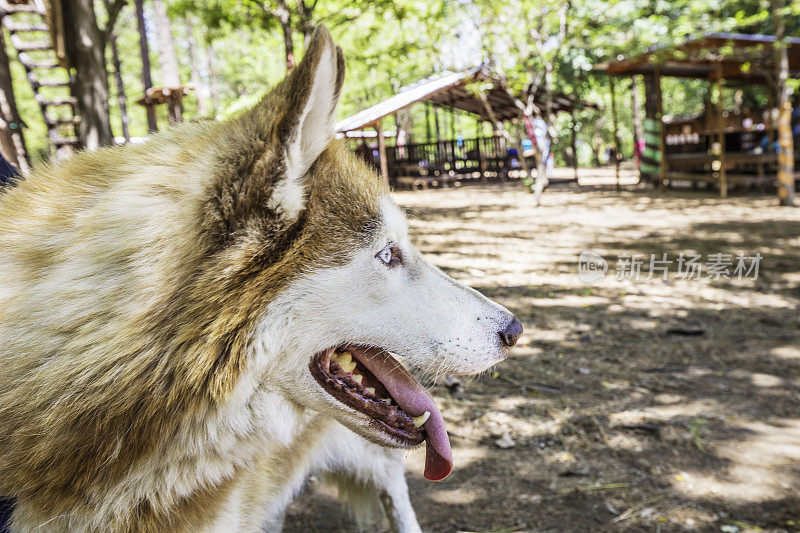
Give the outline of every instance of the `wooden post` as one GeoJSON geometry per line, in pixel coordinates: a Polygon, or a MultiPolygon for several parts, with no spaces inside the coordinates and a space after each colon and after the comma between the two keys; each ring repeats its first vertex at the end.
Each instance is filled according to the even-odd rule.
{"type": "Polygon", "coordinates": [[[388,165],[384,133],[382,126],[382,119],[377,119],[375,126],[378,138],[378,144],[380,163],[380,169],[382,178],[387,187],[389,187],[389,180],[388,165]]]}
{"type": "Polygon", "coordinates": [[[435,155],[435,160],[429,168],[431,170],[444,171],[444,162],[446,158],[444,153],[444,149],[441,137],[440,124],[439,119],[438,106],[433,106],[434,122],[436,141],[437,141],[435,155]]]}
{"type": "Polygon", "coordinates": [[[572,161],[572,165],[574,173],[574,180],[577,184],[578,180],[578,162],[577,158],[576,131],[576,122],[573,108],[571,111],[571,139],[572,161]]]}
{"type": "Polygon", "coordinates": [[[716,118],[715,123],[716,134],[718,145],[719,176],[720,196],[725,198],[728,193],[728,188],[726,168],[726,155],[724,123],[723,119],[722,76],[722,65],[718,62],[714,84],[714,106],[716,118]]]}
{"type": "MultiPolygon", "coordinates": [[[[611,104],[612,120],[615,151],[615,166],[616,190],[620,191],[620,161],[621,157],[620,150],[620,143],[618,129],[618,122],[616,108],[616,103],[614,77],[612,76],[608,76],[609,80],[609,85],[611,96],[611,104]]],[[[663,157],[663,151],[662,153],[662,159],[663,157]]]]}
{"type": "Polygon", "coordinates": [[[639,88],[636,75],[631,75],[631,99],[632,111],[633,133],[634,144],[635,146],[634,154],[639,154],[639,158],[641,159],[642,143],[644,136],[644,131],[641,114],[641,110],[639,88]]]}
{"type": "Polygon", "coordinates": [[[665,143],[665,134],[663,122],[663,107],[661,81],[660,69],[657,65],[655,68],[655,79],[657,114],[659,137],[660,167],[657,187],[659,188],[663,185],[666,177],[667,167],[665,143]]]}

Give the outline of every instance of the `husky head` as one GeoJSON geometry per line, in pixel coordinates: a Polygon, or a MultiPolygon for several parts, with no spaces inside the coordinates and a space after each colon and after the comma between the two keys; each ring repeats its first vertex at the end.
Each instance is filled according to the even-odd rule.
{"type": "Polygon", "coordinates": [[[451,471],[452,459],[442,416],[429,394],[399,362],[399,358],[431,375],[481,372],[505,358],[523,330],[518,320],[506,309],[452,279],[424,259],[410,241],[404,215],[389,197],[388,190],[374,172],[333,139],[334,114],[344,77],[343,54],[323,27],[314,34],[302,63],[256,107],[230,123],[225,144],[242,147],[227,155],[208,203],[206,226],[216,236],[218,252],[224,258],[218,276],[237,296],[228,299],[228,308],[246,308],[254,302],[263,302],[246,343],[262,383],[274,384],[293,403],[331,416],[365,438],[385,446],[405,447],[427,441],[426,478],[441,479],[451,471]]]}

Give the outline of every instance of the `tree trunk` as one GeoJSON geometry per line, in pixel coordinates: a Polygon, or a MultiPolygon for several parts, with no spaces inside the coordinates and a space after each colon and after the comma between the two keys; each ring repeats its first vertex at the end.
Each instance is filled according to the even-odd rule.
{"type": "Polygon", "coordinates": [[[434,122],[436,138],[437,143],[441,143],[441,133],[439,119],[438,107],[434,105],[433,109],[434,115],[434,122]]]}
{"type": "MultiPolygon", "coordinates": [[[[481,90],[477,93],[487,113],[495,131],[504,137],[509,144],[513,145],[517,149],[524,175],[522,181],[531,190],[530,184],[531,172],[527,162],[519,135],[513,138],[495,112],[484,91],[481,90]]],[[[537,183],[544,187],[544,181],[539,180],[539,176],[544,176],[544,172],[539,166],[542,160],[540,147],[534,142],[534,151],[537,162],[537,183]]],[[[533,117],[528,116],[520,110],[519,117],[525,122],[533,120],[533,117]]],[[[537,206],[540,202],[541,190],[536,199],[537,206]]],[[[536,185],[534,185],[533,192],[536,192],[536,185]]]]}
{"type": "Polygon", "coordinates": [[[305,0],[297,0],[298,26],[299,31],[303,34],[303,43],[304,49],[307,48],[315,27],[313,23],[313,14],[316,1],[310,6],[306,4],[305,0]]]}
{"type": "Polygon", "coordinates": [[[197,103],[198,116],[204,117],[208,114],[207,101],[206,102],[207,87],[202,79],[199,59],[197,42],[195,38],[192,25],[188,17],[184,19],[187,36],[187,51],[189,58],[191,69],[191,82],[193,86],[197,103]]]}
{"type": "Polygon", "coordinates": [[[620,144],[618,129],[618,122],[616,106],[616,96],[615,85],[613,76],[608,76],[609,82],[609,89],[611,101],[612,124],[614,140],[614,154],[615,176],[615,187],[618,192],[620,189],[620,165],[621,161],[620,144]]]}
{"type": "Polygon", "coordinates": [[[544,71],[544,85],[546,101],[546,106],[544,119],[547,125],[547,134],[552,146],[554,135],[554,121],[555,115],[553,112],[554,103],[553,102],[552,74],[552,66],[548,63],[546,63],[544,71]]]}
{"type": "Polygon", "coordinates": [[[29,173],[30,167],[28,156],[22,131],[22,127],[16,104],[8,56],[7,56],[2,32],[0,32],[0,152],[6,160],[23,174],[29,173]]]}
{"type": "Polygon", "coordinates": [[[406,136],[406,143],[409,144],[413,143],[412,133],[413,127],[413,120],[411,115],[407,109],[403,109],[398,111],[396,115],[397,117],[396,121],[398,126],[398,135],[401,130],[405,132],[406,136]]]}
{"type": "Polygon", "coordinates": [[[430,114],[430,110],[431,104],[427,101],[424,102],[425,108],[426,130],[426,138],[425,142],[430,144],[432,136],[432,128],[430,114]]]}
{"type": "Polygon", "coordinates": [[[789,67],[787,44],[784,40],[785,28],[785,21],[782,12],[785,4],[783,0],[773,0],[771,4],[772,16],[775,22],[776,44],[777,114],[778,144],[779,148],[777,177],[779,202],[780,206],[794,206],[795,185],[794,180],[794,150],[791,126],[792,105],[789,98],[791,90],[787,85],[789,67]]]}
{"type": "MultiPolygon", "coordinates": [[[[399,110],[395,113],[395,120],[397,133],[396,141],[400,139],[400,131],[405,132],[405,143],[408,144],[412,143],[412,135],[413,121],[408,109],[404,108],[399,110]]],[[[397,93],[400,89],[399,83],[392,80],[391,85],[393,92],[397,93]]],[[[299,5],[304,0],[299,0],[299,5]]]]}
{"type": "Polygon", "coordinates": [[[657,184],[660,176],[661,156],[659,139],[661,118],[658,105],[660,85],[655,75],[647,75],[643,77],[645,89],[645,109],[644,132],[645,148],[642,154],[640,165],[640,174],[642,178],[653,183],[657,184]]]}
{"type": "MultiPolygon", "coordinates": [[[[136,13],[139,36],[140,51],[142,63],[142,75],[143,85],[145,93],[152,87],[151,64],[150,66],[149,48],[144,16],[144,11],[143,0],[135,0],[136,13]]],[[[146,106],[148,130],[151,133],[158,131],[156,112],[154,106],[146,106]]]]}
{"type": "Polygon", "coordinates": [[[274,14],[278,19],[281,26],[283,35],[285,52],[285,63],[287,74],[296,64],[294,53],[294,47],[292,35],[292,30],[290,17],[290,13],[285,0],[277,0],[276,4],[277,4],[274,14]]]}
{"type": "Polygon", "coordinates": [[[121,62],[117,45],[116,36],[110,36],[110,43],[111,47],[115,81],[117,88],[117,93],[123,136],[126,142],[130,142],[129,119],[127,105],[127,101],[124,83],[121,71],[121,62]]]}
{"type": "MultiPolygon", "coordinates": [[[[537,173],[534,185],[534,190],[533,190],[536,206],[541,206],[541,198],[545,187],[548,181],[546,173],[547,171],[547,164],[545,158],[537,156],[537,173]]],[[[536,152],[541,154],[541,150],[536,152]]]]}
{"type": "Polygon", "coordinates": [[[105,46],[104,38],[97,24],[92,0],[75,0],[63,3],[64,15],[64,29],[67,59],[70,65],[75,71],[75,82],[72,90],[78,101],[78,109],[81,120],[79,131],[79,139],[82,146],[89,150],[112,144],[114,141],[110,125],[108,80],[104,54],[105,46]]]}
{"type": "MultiPolygon", "coordinates": [[[[159,45],[159,59],[163,83],[166,88],[172,91],[181,87],[179,65],[176,55],[174,42],[164,0],[152,0],[154,8],[154,17],[159,45]]],[[[171,125],[181,121],[183,112],[181,98],[167,98],[168,114],[171,125]]]]}
{"type": "Polygon", "coordinates": [[[554,125],[555,114],[553,112],[552,66],[549,62],[545,64],[544,73],[544,84],[546,103],[545,115],[544,120],[546,125],[545,138],[549,143],[546,155],[540,146],[537,150],[537,174],[534,186],[534,191],[536,206],[540,205],[542,192],[549,182],[550,176],[547,175],[547,165],[549,157],[553,151],[555,126],[554,125]]]}
{"type": "Polygon", "coordinates": [[[574,173],[574,181],[578,184],[578,165],[577,142],[577,129],[574,111],[574,106],[571,112],[571,122],[570,126],[571,134],[571,149],[572,161],[571,161],[574,173]]]}
{"type": "Polygon", "coordinates": [[[208,44],[206,48],[206,56],[208,65],[209,83],[209,88],[212,111],[216,113],[219,105],[219,85],[218,74],[216,66],[216,57],[213,46],[212,44],[208,44]]]}
{"type": "Polygon", "coordinates": [[[379,160],[382,179],[387,188],[390,187],[387,156],[384,132],[382,126],[381,118],[376,121],[376,129],[379,153],[380,161],[379,160]]]}
{"type": "MultiPolygon", "coordinates": [[[[117,44],[117,36],[112,32],[107,35],[111,48],[115,82],[117,88],[118,106],[119,106],[123,136],[126,142],[130,142],[129,121],[124,83],[121,71],[121,61],[119,56],[119,52],[117,44]]],[[[105,0],[106,11],[110,13],[111,7],[111,0],[105,0]]]]}

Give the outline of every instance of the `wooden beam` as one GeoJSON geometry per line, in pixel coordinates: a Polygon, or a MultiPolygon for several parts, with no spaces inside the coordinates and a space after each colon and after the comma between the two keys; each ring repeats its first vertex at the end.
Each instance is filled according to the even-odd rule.
{"type": "Polygon", "coordinates": [[[382,126],[382,120],[378,120],[376,123],[376,130],[378,138],[378,144],[380,163],[380,169],[382,178],[386,186],[389,187],[389,180],[388,165],[384,133],[382,126]]]}

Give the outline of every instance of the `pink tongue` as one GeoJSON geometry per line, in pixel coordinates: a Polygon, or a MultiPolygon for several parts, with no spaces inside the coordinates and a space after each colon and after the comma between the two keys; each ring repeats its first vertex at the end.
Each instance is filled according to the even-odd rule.
{"type": "Polygon", "coordinates": [[[381,350],[371,349],[364,352],[359,359],[381,382],[402,410],[413,417],[422,416],[426,410],[430,412],[430,416],[423,426],[425,430],[426,450],[425,478],[434,481],[442,480],[450,474],[453,464],[451,447],[442,415],[430,394],[401,364],[381,350]]]}

